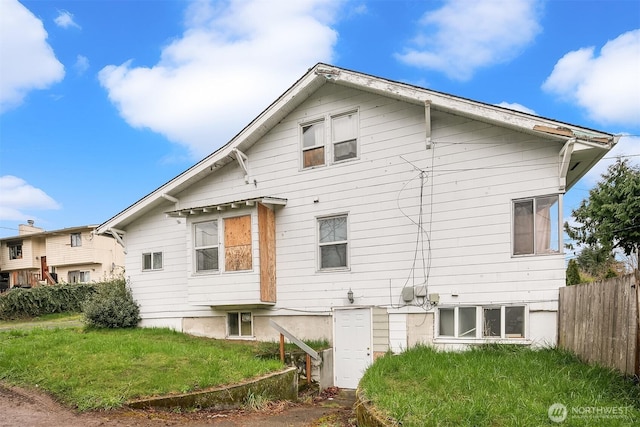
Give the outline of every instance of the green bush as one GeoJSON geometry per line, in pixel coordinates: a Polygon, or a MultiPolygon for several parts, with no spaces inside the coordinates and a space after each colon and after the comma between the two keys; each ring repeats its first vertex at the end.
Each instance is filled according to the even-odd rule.
{"type": "Polygon", "coordinates": [[[80,312],[82,304],[89,296],[95,293],[99,285],[94,283],[76,284],[63,283],[50,286],[41,286],[29,289],[15,288],[0,295],[0,319],[7,320],[31,317],[37,317],[47,314],[67,312],[80,312]]]}
{"type": "Polygon", "coordinates": [[[134,300],[130,290],[127,286],[125,281],[123,280],[110,286],[100,286],[97,291],[82,305],[82,310],[84,314],[84,320],[87,326],[95,328],[129,328],[136,327],[140,320],[139,310],[139,306],[134,300]]]}

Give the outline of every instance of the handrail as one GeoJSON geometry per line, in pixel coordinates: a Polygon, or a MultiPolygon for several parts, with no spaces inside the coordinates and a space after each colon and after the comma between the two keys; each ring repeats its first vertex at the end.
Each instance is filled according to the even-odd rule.
{"type": "Polygon", "coordinates": [[[270,326],[277,330],[305,352],[307,354],[313,358],[318,361],[321,359],[317,352],[310,347],[302,341],[296,337],[284,328],[271,319],[270,320],[270,326]]]}

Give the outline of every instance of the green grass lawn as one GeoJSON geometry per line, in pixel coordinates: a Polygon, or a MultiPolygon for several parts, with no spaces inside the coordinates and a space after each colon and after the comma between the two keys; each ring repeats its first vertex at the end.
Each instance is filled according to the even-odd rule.
{"type": "Polygon", "coordinates": [[[534,350],[517,346],[491,346],[460,353],[440,352],[424,347],[413,348],[399,355],[387,355],[377,360],[365,374],[360,384],[363,396],[371,401],[378,410],[405,426],[534,426],[545,425],[590,426],[594,425],[621,426],[633,425],[640,420],[640,386],[611,370],[583,364],[571,354],[555,349],[534,350]],[[561,425],[551,421],[548,414],[549,407],[556,403],[564,404],[567,409],[567,417],[561,425]]]}
{"type": "Polygon", "coordinates": [[[115,408],[127,401],[135,398],[188,392],[237,382],[284,368],[279,360],[255,357],[259,350],[254,343],[198,338],[164,329],[86,330],[80,327],[35,328],[17,324],[15,329],[0,331],[0,380],[11,384],[37,387],[51,393],[64,403],[82,410],[115,408]]]}

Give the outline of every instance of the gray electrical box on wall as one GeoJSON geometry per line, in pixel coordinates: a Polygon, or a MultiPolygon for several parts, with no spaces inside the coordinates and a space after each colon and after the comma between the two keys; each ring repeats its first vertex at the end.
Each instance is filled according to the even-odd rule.
{"type": "Polygon", "coordinates": [[[428,299],[430,303],[436,305],[439,303],[440,299],[440,297],[438,293],[432,293],[428,295],[428,299]]]}
{"type": "Polygon", "coordinates": [[[402,290],[402,295],[403,301],[408,302],[412,301],[414,298],[414,288],[412,287],[404,287],[402,290]]]}

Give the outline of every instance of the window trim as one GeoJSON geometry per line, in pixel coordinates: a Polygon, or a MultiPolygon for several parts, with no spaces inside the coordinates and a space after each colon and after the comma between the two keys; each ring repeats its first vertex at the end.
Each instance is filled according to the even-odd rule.
{"type": "MultiPolygon", "coordinates": [[[[512,257],[527,257],[534,256],[563,255],[562,219],[562,193],[549,194],[513,199],[511,202],[511,246],[510,252],[512,257]],[[538,200],[553,197],[557,198],[555,203],[557,206],[556,211],[555,226],[557,232],[555,236],[551,235],[552,241],[549,243],[555,243],[558,249],[557,250],[541,251],[538,248],[537,239],[536,211],[538,200]],[[516,204],[531,201],[533,210],[532,216],[533,226],[533,231],[532,236],[533,242],[533,251],[530,253],[520,253],[516,254],[516,204]]],[[[553,222],[551,224],[551,231],[554,229],[553,222]]]]}
{"type": "Polygon", "coordinates": [[[299,127],[300,132],[301,160],[301,170],[306,170],[327,166],[327,157],[328,152],[326,143],[327,123],[324,117],[318,119],[307,122],[301,123],[299,127]],[[304,128],[313,126],[316,125],[323,125],[323,139],[319,142],[314,140],[315,145],[308,147],[304,147],[304,128]],[[321,164],[305,166],[304,161],[305,161],[304,156],[305,152],[315,150],[320,148],[323,148],[323,161],[321,164]]]}
{"type": "Polygon", "coordinates": [[[221,255],[223,247],[221,240],[221,229],[224,225],[223,218],[217,218],[203,219],[203,220],[191,223],[192,239],[193,269],[193,273],[196,275],[219,274],[222,270],[221,265],[224,265],[224,254],[221,255]],[[217,240],[215,245],[197,246],[196,228],[199,224],[208,223],[211,222],[216,223],[216,231],[217,235],[216,238],[217,240]],[[213,248],[217,249],[217,269],[198,270],[198,250],[209,249],[213,248]]]}
{"type": "Polygon", "coordinates": [[[359,111],[356,109],[337,114],[330,115],[330,133],[329,138],[331,149],[331,164],[335,164],[352,161],[359,159],[360,152],[359,147],[360,136],[359,133],[360,128],[359,123],[359,111]],[[336,141],[333,138],[333,134],[334,128],[333,124],[334,120],[347,116],[351,116],[351,115],[355,116],[355,136],[353,139],[349,139],[336,141]],[[355,141],[356,154],[352,157],[336,160],[335,156],[337,144],[350,142],[351,141],[355,141]]]}
{"type": "Polygon", "coordinates": [[[157,271],[162,270],[164,266],[164,257],[162,251],[151,251],[147,252],[142,252],[142,265],[141,272],[157,271]],[[150,256],[150,268],[145,268],[145,256],[150,256]],[[160,266],[155,266],[156,255],[160,255],[160,266]]]}
{"type": "Polygon", "coordinates": [[[82,233],[70,233],[70,243],[71,247],[81,247],[82,245],[82,233]]]}
{"type": "Polygon", "coordinates": [[[484,305],[469,305],[447,306],[438,307],[434,325],[435,339],[436,342],[473,343],[492,342],[527,343],[530,341],[528,332],[529,308],[526,304],[488,304],[484,305]],[[522,336],[509,336],[506,332],[506,308],[523,308],[522,332],[522,336]],[[475,327],[476,331],[475,336],[459,336],[459,308],[475,308],[475,327]],[[485,336],[485,320],[484,315],[485,309],[500,309],[500,335],[496,336],[485,336]],[[453,310],[454,314],[453,321],[454,319],[453,329],[454,335],[441,335],[441,310],[453,310]]]}
{"type": "Polygon", "coordinates": [[[350,238],[349,213],[340,213],[331,215],[316,217],[316,251],[317,261],[316,266],[317,272],[331,272],[350,271],[350,238]],[[321,243],[320,240],[320,225],[321,221],[331,219],[340,218],[345,217],[346,229],[346,234],[347,236],[346,240],[339,240],[321,243]],[[321,248],[323,247],[337,245],[342,245],[343,243],[346,247],[345,254],[345,266],[322,268],[322,261],[321,248]]]}
{"type": "Polygon", "coordinates": [[[311,170],[322,167],[358,160],[361,152],[360,143],[361,139],[360,130],[360,107],[353,107],[324,114],[311,119],[299,122],[300,170],[311,170]],[[333,120],[349,115],[355,115],[356,124],[355,125],[355,134],[356,156],[339,160],[335,160],[335,145],[352,140],[347,140],[333,141],[333,120]],[[304,147],[303,128],[320,123],[324,124],[322,144],[317,144],[312,147],[304,147]],[[324,147],[324,163],[305,167],[304,164],[304,152],[316,148],[324,147]]]}
{"type": "Polygon", "coordinates": [[[9,251],[9,260],[19,260],[23,259],[23,241],[16,241],[12,242],[7,242],[7,246],[9,251]]]}
{"type": "Polygon", "coordinates": [[[68,283],[88,283],[91,281],[90,276],[90,271],[86,270],[70,270],[67,274],[68,283]],[[77,281],[70,280],[72,275],[77,275],[78,279],[77,281]],[[82,280],[83,276],[87,275],[86,280],[82,280]]]}
{"type": "Polygon", "coordinates": [[[254,314],[250,311],[245,311],[240,310],[236,311],[230,311],[226,313],[225,320],[226,337],[229,339],[246,340],[255,339],[254,330],[254,314]],[[242,334],[242,318],[244,314],[248,314],[250,319],[249,321],[251,329],[250,335],[246,335],[242,334]],[[230,315],[234,315],[233,314],[237,315],[238,325],[238,335],[231,335],[230,325],[229,321],[230,319],[230,315]]]}

